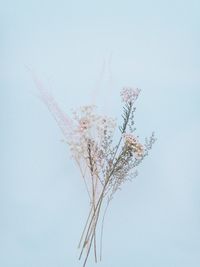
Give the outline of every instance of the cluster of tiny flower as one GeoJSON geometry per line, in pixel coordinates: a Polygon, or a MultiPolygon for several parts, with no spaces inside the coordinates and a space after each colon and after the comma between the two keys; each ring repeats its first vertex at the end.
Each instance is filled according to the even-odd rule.
{"type": "Polygon", "coordinates": [[[144,150],[142,144],[140,144],[136,138],[131,134],[127,134],[127,133],[123,135],[124,139],[125,145],[131,149],[135,153],[136,157],[140,158],[141,157],[143,156],[144,152],[144,150]]]}
{"type": "Polygon", "coordinates": [[[116,127],[116,122],[113,118],[106,116],[101,116],[96,113],[96,106],[90,105],[92,106],[81,106],[78,110],[73,112],[75,124],[72,132],[68,141],[68,144],[71,150],[72,154],[77,157],[75,158],[86,157],[88,148],[88,141],[92,140],[100,149],[102,141],[106,138],[112,138],[113,134],[116,127]]]}
{"type": "Polygon", "coordinates": [[[122,101],[126,103],[133,102],[136,100],[141,90],[137,88],[130,88],[126,87],[122,89],[121,93],[122,101]]]}
{"type": "Polygon", "coordinates": [[[112,136],[116,127],[116,120],[110,117],[106,116],[100,116],[98,117],[97,126],[97,131],[99,139],[100,140],[102,140],[106,137],[104,136],[110,137],[112,136]]]}
{"type": "Polygon", "coordinates": [[[88,106],[83,106],[78,109],[77,111],[73,111],[73,116],[77,126],[76,131],[80,133],[85,133],[91,130],[92,126],[93,126],[95,121],[97,120],[97,116],[95,112],[96,106],[92,105],[86,105],[88,106]]]}
{"type": "Polygon", "coordinates": [[[82,107],[75,111],[73,111],[73,120],[74,118],[72,129],[68,138],[67,142],[71,151],[73,157],[74,156],[78,160],[81,156],[86,157],[87,153],[87,147],[86,140],[90,138],[93,125],[95,120],[96,120],[95,111],[95,106],[90,105],[92,106],[86,106],[82,107]]]}

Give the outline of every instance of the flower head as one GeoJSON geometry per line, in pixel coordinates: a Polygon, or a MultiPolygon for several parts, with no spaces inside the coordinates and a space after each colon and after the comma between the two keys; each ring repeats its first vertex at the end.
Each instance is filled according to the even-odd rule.
{"type": "Polygon", "coordinates": [[[86,116],[84,119],[84,117],[80,119],[79,122],[79,128],[80,132],[81,132],[90,128],[91,126],[91,122],[86,116]]]}
{"type": "Polygon", "coordinates": [[[123,135],[125,144],[125,146],[134,152],[135,156],[139,158],[143,156],[144,152],[143,145],[139,143],[139,142],[135,136],[131,134],[127,134],[127,133],[123,135]]]}
{"type": "Polygon", "coordinates": [[[105,134],[106,135],[112,135],[116,127],[116,123],[115,119],[112,118],[107,116],[99,116],[97,125],[97,129],[99,137],[103,138],[105,134]]]}
{"type": "Polygon", "coordinates": [[[137,139],[131,134],[127,134],[127,133],[123,135],[125,143],[125,145],[130,146],[136,145],[137,143],[137,139]]]}
{"type": "Polygon", "coordinates": [[[132,102],[134,102],[137,98],[141,90],[137,88],[130,88],[126,87],[122,89],[121,93],[122,101],[127,103],[132,102]]]}

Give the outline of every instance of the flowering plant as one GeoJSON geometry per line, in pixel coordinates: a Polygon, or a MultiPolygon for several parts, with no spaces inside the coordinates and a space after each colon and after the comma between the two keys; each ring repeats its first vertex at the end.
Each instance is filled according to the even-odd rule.
{"type": "Polygon", "coordinates": [[[103,225],[106,211],[111,200],[118,189],[120,189],[123,183],[134,178],[137,174],[136,168],[143,160],[147,155],[152,146],[155,141],[154,133],[148,138],[146,138],[143,145],[135,134],[135,130],[134,113],[136,109],[134,105],[137,98],[140,92],[139,88],[124,88],[121,92],[121,96],[123,104],[122,125],[118,127],[120,134],[118,142],[114,145],[114,136],[117,125],[116,120],[108,116],[98,115],[96,106],[92,105],[84,106],[73,112],[73,120],[69,119],[62,111],[54,100],[45,89],[40,81],[35,78],[35,82],[40,90],[42,99],[46,103],[64,134],[66,143],[68,144],[73,158],[77,164],[84,181],[90,202],[90,210],[79,242],[80,254],[79,260],[85,253],[85,257],[83,267],[85,267],[89,255],[93,245],[94,249],[94,255],[96,263],[98,258],[97,253],[97,228],[100,217],[102,216],[102,223],[100,231],[100,260],[102,256],[102,245],[103,225]]]}

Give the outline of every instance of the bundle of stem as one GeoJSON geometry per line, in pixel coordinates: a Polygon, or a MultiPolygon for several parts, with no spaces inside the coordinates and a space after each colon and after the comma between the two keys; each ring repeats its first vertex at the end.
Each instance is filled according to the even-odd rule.
{"type": "MultiPolygon", "coordinates": [[[[106,190],[109,184],[110,179],[120,158],[120,155],[115,159],[116,156],[122,140],[122,136],[121,136],[115,150],[112,161],[112,168],[105,178],[105,183],[103,187],[100,195],[96,203],[95,199],[94,190],[93,193],[93,199],[92,203],[86,223],[83,231],[81,237],[78,247],[79,249],[81,246],[81,250],[80,254],[79,259],[80,260],[83,254],[84,250],[86,250],[86,256],[83,265],[83,267],[85,267],[92,245],[93,242],[94,244],[94,250],[95,262],[97,262],[96,241],[96,230],[100,214],[101,208],[104,198],[106,190]]],[[[128,111],[125,120],[121,133],[125,133],[128,124],[132,109],[132,103],[129,103],[128,111]]],[[[90,159],[90,167],[92,179],[93,179],[93,168],[90,159]]],[[[104,219],[102,222],[101,241],[101,245],[102,243],[103,225],[104,219]]],[[[100,250],[100,258],[101,260],[102,249],[101,247],[100,250]]],[[[89,160],[90,158],[90,152],[89,154],[89,160]]],[[[105,212],[107,210],[107,206],[106,208],[105,212]]]]}

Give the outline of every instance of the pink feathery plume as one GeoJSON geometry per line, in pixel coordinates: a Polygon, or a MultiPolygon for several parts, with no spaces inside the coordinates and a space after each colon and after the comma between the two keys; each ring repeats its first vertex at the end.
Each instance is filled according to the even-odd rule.
{"type": "MultiPolygon", "coordinates": [[[[91,95],[91,103],[96,103],[97,100],[100,93],[106,89],[102,87],[103,80],[106,80],[106,86],[107,86],[105,94],[111,94],[113,89],[112,74],[111,64],[112,62],[112,54],[111,52],[108,59],[104,59],[100,73],[99,77],[97,81],[97,83],[94,89],[92,90],[91,95]]],[[[107,107],[108,101],[104,106],[106,109],[107,107]]]]}
{"type": "Polygon", "coordinates": [[[54,98],[53,97],[48,91],[45,87],[42,81],[37,77],[33,71],[28,68],[31,73],[31,74],[36,86],[38,89],[40,93],[40,97],[47,107],[56,121],[63,134],[66,138],[68,137],[72,128],[72,122],[71,120],[61,109],[54,98]]]}

